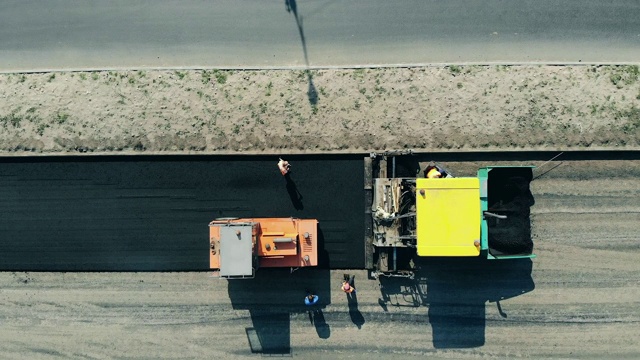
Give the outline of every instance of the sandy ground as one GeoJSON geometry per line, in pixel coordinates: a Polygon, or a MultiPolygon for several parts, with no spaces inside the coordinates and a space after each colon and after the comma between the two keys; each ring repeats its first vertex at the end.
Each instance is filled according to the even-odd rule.
{"type": "Polygon", "coordinates": [[[171,71],[93,72],[0,75],[0,152],[6,154],[25,153],[130,152],[166,152],[187,153],[360,151],[412,148],[423,150],[517,148],[557,149],[562,148],[637,148],[640,144],[640,73],[637,66],[603,67],[517,66],[450,66],[446,67],[304,71],[171,71]]]}
{"type": "MultiPolygon", "coordinates": [[[[492,269],[470,261],[439,262],[414,282],[403,280],[365,280],[366,273],[357,270],[358,306],[350,306],[338,287],[343,272],[274,273],[265,271],[258,282],[228,282],[209,278],[206,273],[0,273],[0,350],[4,358],[52,359],[57,358],[253,358],[249,338],[252,331],[262,332],[264,343],[278,343],[288,348],[292,357],[310,359],[343,358],[361,359],[401,357],[451,359],[484,358],[640,358],[640,310],[640,248],[638,243],[640,166],[637,161],[612,160],[604,162],[572,161],[549,164],[546,173],[539,169],[534,175],[542,175],[533,182],[532,233],[538,257],[519,270],[505,261],[493,262],[492,269]],[[312,324],[300,304],[302,290],[311,283],[323,299],[322,317],[312,324]]],[[[464,175],[482,164],[452,163],[446,165],[464,175]]]]}

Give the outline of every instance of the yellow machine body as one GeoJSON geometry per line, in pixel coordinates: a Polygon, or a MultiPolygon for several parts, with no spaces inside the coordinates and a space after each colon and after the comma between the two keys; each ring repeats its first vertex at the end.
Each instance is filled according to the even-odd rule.
{"type": "Polygon", "coordinates": [[[417,255],[422,256],[479,256],[480,252],[481,230],[481,223],[480,182],[478,178],[454,178],[424,179],[420,178],[416,183],[417,242],[417,255]]]}

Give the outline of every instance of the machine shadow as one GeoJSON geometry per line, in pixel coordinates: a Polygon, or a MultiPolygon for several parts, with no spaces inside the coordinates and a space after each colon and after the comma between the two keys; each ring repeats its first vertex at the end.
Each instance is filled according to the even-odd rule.
{"type": "Polygon", "coordinates": [[[251,279],[244,279],[228,280],[228,293],[234,310],[249,310],[252,326],[246,328],[249,347],[252,353],[257,353],[269,355],[287,355],[291,353],[290,334],[290,315],[294,313],[301,313],[308,314],[320,338],[328,338],[330,334],[330,329],[324,318],[322,311],[330,302],[330,274],[328,269],[310,268],[301,268],[292,272],[289,268],[262,268],[257,270],[255,278],[251,279]],[[312,308],[304,305],[304,299],[307,288],[320,297],[319,303],[312,308]]]}
{"type": "Polygon", "coordinates": [[[502,312],[499,301],[511,298],[532,291],[535,287],[531,274],[532,270],[532,259],[490,260],[478,258],[430,258],[420,260],[419,267],[414,279],[386,277],[380,277],[381,292],[382,298],[378,301],[384,310],[394,306],[428,306],[428,318],[432,328],[432,339],[434,348],[469,348],[483,346],[485,341],[486,316],[485,312],[486,302],[496,302],[500,313],[504,318],[509,315],[502,312]]]}
{"type": "Polygon", "coordinates": [[[318,229],[318,237],[317,241],[318,251],[318,269],[331,269],[330,258],[329,254],[327,250],[325,250],[325,239],[324,234],[322,229],[319,224],[318,229]]]}

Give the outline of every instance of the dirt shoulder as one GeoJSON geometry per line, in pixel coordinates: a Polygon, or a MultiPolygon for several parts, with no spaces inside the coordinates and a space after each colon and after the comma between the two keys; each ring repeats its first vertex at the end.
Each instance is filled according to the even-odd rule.
{"type": "Polygon", "coordinates": [[[386,149],[411,148],[420,150],[495,149],[640,148],[640,72],[637,66],[449,66],[445,67],[298,71],[271,70],[267,71],[174,71],[88,72],[0,75],[0,155],[37,154],[170,152],[175,153],[287,152],[368,151],[386,149]]]}

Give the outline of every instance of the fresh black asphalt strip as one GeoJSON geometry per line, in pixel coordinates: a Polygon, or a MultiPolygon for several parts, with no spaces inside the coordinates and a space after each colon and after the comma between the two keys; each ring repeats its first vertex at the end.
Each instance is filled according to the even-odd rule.
{"type": "Polygon", "coordinates": [[[80,157],[52,157],[6,158],[0,161],[0,271],[188,271],[208,269],[208,222],[217,217],[284,217],[315,218],[319,219],[322,266],[334,268],[362,268],[364,264],[364,222],[363,165],[362,156],[308,156],[286,157],[293,165],[290,179],[285,179],[276,168],[277,156],[134,156],[130,157],[84,156],[80,157]]]}

